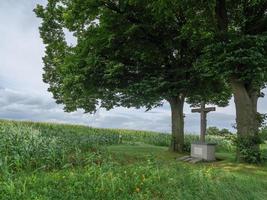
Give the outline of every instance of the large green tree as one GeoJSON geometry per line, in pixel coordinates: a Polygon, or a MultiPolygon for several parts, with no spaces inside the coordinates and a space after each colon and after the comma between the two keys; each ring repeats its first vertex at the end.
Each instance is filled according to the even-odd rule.
{"type": "MultiPolygon", "coordinates": [[[[199,55],[204,44],[200,38],[210,38],[201,31],[191,31],[194,20],[190,20],[195,13],[182,1],[155,1],[145,0],[141,1],[135,0],[131,1],[99,0],[49,0],[46,8],[38,5],[35,11],[38,17],[43,19],[40,29],[41,36],[46,46],[46,54],[43,60],[45,65],[44,81],[50,85],[49,89],[53,94],[57,102],[65,105],[65,110],[70,112],[80,108],[88,112],[93,112],[99,107],[110,109],[115,106],[136,107],[145,107],[149,109],[161,105],[165,99],[170,103],[172,115],[172,142],[171,149],[175,151],[183,151],[184,135],[184,119],[183,110],[185,98],[190,97],[196,100],[200,93],[207,99],[211,99],[215,96],[225,96],[225,82],[219,78],[214,79],[202,77],[195,69],[193,65],[199,55]],[[72,32],[78,43],[74,46],[69,46],[66,41],[64,30],[72,32]]],[[[216,98],[220,100],[228,98],[216,98]]]]}
{"type": "Polygon", "coordinates": [[[236,119],[238,139],[237,159],[241,161],[259,161],[260,159],[258,132],[260,122],[257,107],[258,98],[262,96],[261,89],[265,86],[267,79],[267,0],[215,0],[206,2],[208,6],[201,8],[210,11],[203,14],[205,23],[206,31],[213,35],[213,42],[205,48],[203,57],[197,65],[202,72],[208,76],[222,76],[228,82],[233,91],[236,109],[236,119]],[[251,155],[248,155],[249,151],[251,155]]]}

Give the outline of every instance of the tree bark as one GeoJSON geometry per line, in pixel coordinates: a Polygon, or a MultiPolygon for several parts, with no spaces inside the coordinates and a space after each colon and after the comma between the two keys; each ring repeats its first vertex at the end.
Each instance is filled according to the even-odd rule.
{"type": "Polygon", "coordinates": [[[171,143],[170,150],[176,152],[183,152],[184,138],[184,112],[183,114],[184,102],[185,98],[183,94],[180,95],[176,97],[172,97],[168,100],[170,104],[171,108],[172,128],[172,139],[171,143]]]}
{"type": "MultiPolygon", "coordinates": [[[[248,137],[257,137],[258,134],[259,124],[257,116],[258,90],[253,90],[247,86],[241,81],[238,80],[234,78],[231,79],[231,84],[233,91],[236,110],[236,117],[237,133],[238,139],[240,139],[248,137]]],[[[250,144],[254,146],[248,146],[246,147],[251,148],[257,151],[259,151],[259,144],[250,144]]],[[[238,161],[243,161],[240,154],[240,149],[237,148],[237,153],[236,157],[238,161]]]]}
{"type": "MultiPolygon", "coordinates": [[[[216,0],[216,5],[215,10],[217,22],[217,27],[219,31],[220,32],[224,34],[225,33],[227,33],[228,27],[228,19],[226,5],[226,0],[216,0]]],[[[224,37],[223,39],[225,39],[224,37]]]]}

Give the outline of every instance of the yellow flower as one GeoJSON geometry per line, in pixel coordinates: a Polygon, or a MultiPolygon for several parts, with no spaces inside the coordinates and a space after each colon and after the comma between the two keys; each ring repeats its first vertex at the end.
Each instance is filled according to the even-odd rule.
{"type": "Polygon", "coordinates": [[[136,192],[140,192],[140,188],[137,187],[136,190],[136,192]]]}

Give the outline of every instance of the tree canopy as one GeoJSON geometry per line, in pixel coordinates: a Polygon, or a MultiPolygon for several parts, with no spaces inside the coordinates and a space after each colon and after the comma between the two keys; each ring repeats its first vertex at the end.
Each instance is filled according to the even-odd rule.
{"type": "Polygon", "coordinates": [[[204,14],[201,16],[204,21],[203,25],[213,38],[211,44],[206,46],[203,51],[202,57],[196,65],[207,77],[219,76],[228,81],[232,89],[234,96],[236,108],[236,116],[238,139],[238,159],[244,161],[248,160],[251,153],[254,160],[260,160],[259,148],[258,131],[261,120],[257,108],[258,97],[262,97],[261,89],[265,87],[267,79],[267,0],[214,0],[210,5],[210,15],[204,14]]]}
{"type": "Polygon", "coordinates": [[[65,111],[72,111],[81,108],[88,112],[94,112],[99,106],[110,110],[113,106],[139,107],[143,106],[149,109],[161,105],[164,99],[171,104],[173,120],[173,135],[181,151],[183,143],[183,106],[186,96],[192,102],[196,103],[201,100],[223,104],[229,99],[230,93],[226,86],[226,82],[220,76],[211,78],[203,75],[194,67],[194,63],[201,53],[202,49],[212,38],[208,33],[197,26],[200,22],[196,15],[198,7],[190,6],[184,1],[153,1],[147,0],[141,1],[135,0],[131,1],[91,0],[49,0],[46,7],[38,5],[35,11],[38,17],[43,19],[40,29],[41,36],[46,46],[46,53],[44,59],[45,68],[44,81],[50,85],[49,89],[53,94],[58,103],[65,104],[65,111]],[[72,47],[67,44],[65,36],[66,31],[72,32],[78,43],[72,47]]]}

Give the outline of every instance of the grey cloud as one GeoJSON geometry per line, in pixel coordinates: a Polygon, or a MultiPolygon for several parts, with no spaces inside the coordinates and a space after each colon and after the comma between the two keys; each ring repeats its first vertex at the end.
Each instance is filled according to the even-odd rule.
{"type": "Polygon", "coordinates": [[[42,121],[48,121],[76,123],[86,124],[87,120],[84,115],[81,111],[77,111],[77,113],[64,113],[62,106],[57,105],[49,96],[42,95],[36,94],[29,94],[7,89],[0,89],[0,118],[13,119],[25,120],[42,121]]]}
{"type": "MultiPolygon", "coordinates": [[[[98,110],[95,115],[83,114],[82,110],[71,113],[65,113],[61,105],[57,105],[51,97],[51,96],[42,94],[34,93],[21,92],[9,89],[0,89],[0,118],[23,120],[25,120],[71,123],[82,124],[95,127],[110,128],[119,128],[141,130],[147,130],[171,133],[171,116],[169,105],[166,103],[161,107],[156,108],[146,113],[144,109],[138,109],[130,108],[130,109],[119,107],[109,111],[102,109],[98,110]]],[[[208,114],[208,126],[216,126],[220,128],[227,128],[233,131],[232,126],[235,118],[233,114],[228,114],[217,112],[208,114]]],[[[190,113],[189,106],[186,104],[187,110],[185,120],[185,128],[186,132],[195,133],[199,132],[200,117],[199,114],[194,114],[190,113]]]]}
{"type": "Polygon", "coordinates": [[[83,114],[81,110],[73,113],[64,113],[61,106],[54,103],[50,96],[48,96],[37,94],[30,94],[8,89],[0,89],[0,118],[22,120],[45,121],[55,122],[74,123],[83,124],[96,127],[113,128],[120,128],[144,130],[148,130],[165,132],[169,132],[170,128],[170,113],[166,111],[154,113],[144,112],[144,108],[139,110],[135,109],[117,108],[113,110],[109,111],[102,109],[99,110],[95,115],[83,114]]]}

